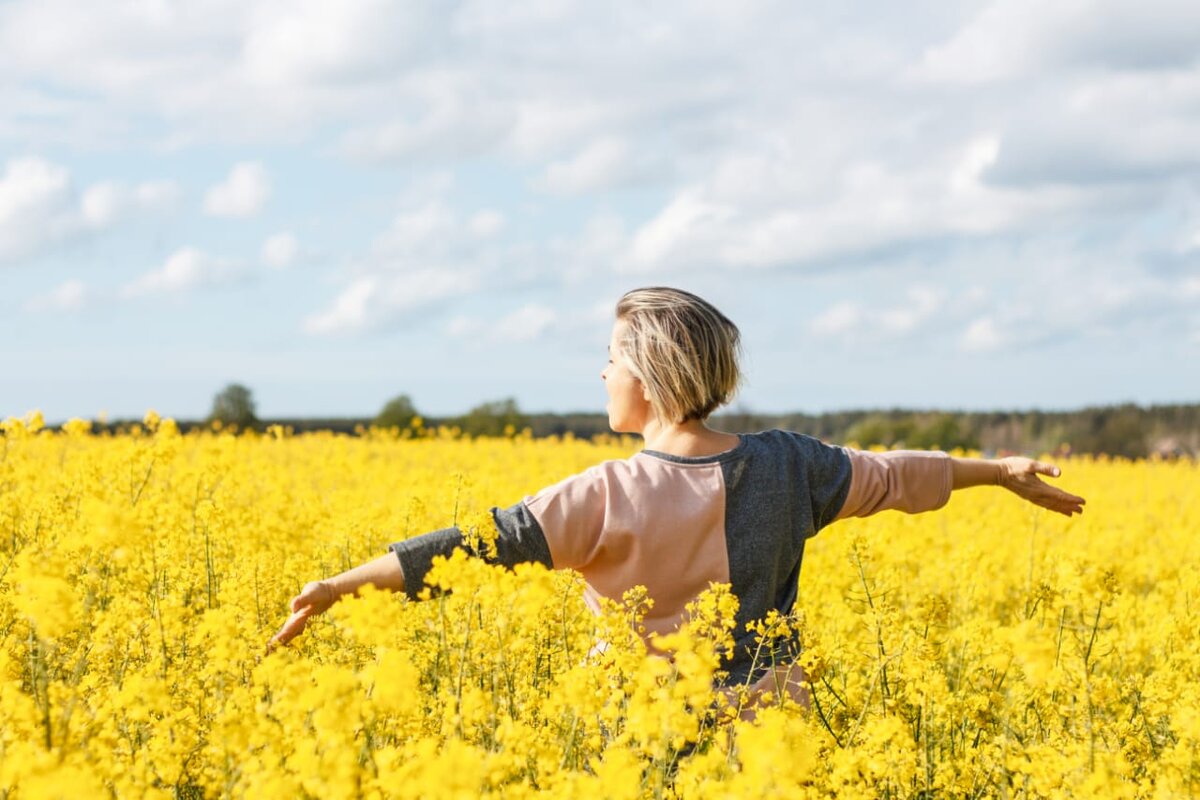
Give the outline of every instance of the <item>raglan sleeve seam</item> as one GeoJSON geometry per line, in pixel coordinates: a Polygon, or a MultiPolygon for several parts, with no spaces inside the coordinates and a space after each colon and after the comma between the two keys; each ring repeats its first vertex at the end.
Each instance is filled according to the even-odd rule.
{"type": "Polygon", "coordinates": [[[608,488],[604,473],[601,469],[593,467],[526,498],[523,503],[542,531],[549,557],[556,568],[583,569],[599,549],[602,538],[608,488]]]}

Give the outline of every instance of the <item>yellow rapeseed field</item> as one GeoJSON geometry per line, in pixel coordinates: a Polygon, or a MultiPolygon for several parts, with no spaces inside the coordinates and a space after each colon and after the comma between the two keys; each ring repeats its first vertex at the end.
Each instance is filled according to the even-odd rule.
{"type": "Polygon", "coordinates": [[[913,517],[896,512],[836,523],[808,543],[796,617],[764,621],[764,628],[799,626],[815,699],[810,712],[783,701],[743,722],[712,683],[737,601],[719,586],[697,601],[689,628],[660,642],[675,659],[647,656],[635,629],[645,599],[633,592],[598,618],[586,611],[578,577],[531,566],[509,572],[459,554],[434,570],[430,580],[451,590],[423,603],[376,591],[340,603],[285,649],[263,653],[302,584],[377,557],[392,541],[456,523],[488,538],[487,508],[505,505],[592,464],[634,453],[634,441],[534,440],[526,436],[471,441],[431,431],[366,431],[362,436],[191,433],[152,413],[131,433],[96,436],[79,420],[51,433],[36,414],[4,422],[0,446],[0,798],[178,797],[332,798],[524,796],[613,797],[1186,797],[1200,795],[1200,468],[1193,462],[1066,459],[1059,485],[1089,500],[1082,518],[1056,516],[993,488],[958,491],[945,510],[913,517]]]}

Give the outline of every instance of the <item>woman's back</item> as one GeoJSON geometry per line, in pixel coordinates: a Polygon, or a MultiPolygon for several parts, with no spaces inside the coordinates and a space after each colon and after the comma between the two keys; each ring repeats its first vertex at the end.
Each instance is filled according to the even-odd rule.
{"type": "Polygon", "coordinates": [[[729,668],[731,681],[748,677],[755,642],[745,629],[748,621],[763,618],[772,608],[786,614],[794,605],[805,540],[834,518],[846,496],[851,480],[850,460],[845,451],[807,436],[781,431],[742,435],[734,449],[711,456],[681,457],[647,449],[627,460],[606,462],[526,498],[523,504],[538,531],[511,529],[524,516],[513,509],[496,514],[503,536],[543,536],[554,567],[578,569],[587,581],[586,600],[595,608],[601,596],[616,600],[633,586],[645,586],[653,603],[644,622],[647,636],[674,631],[682,620],[686,605],[712,583],[729,583],[740,604],[735,633],[736,646],[729,668]]]}

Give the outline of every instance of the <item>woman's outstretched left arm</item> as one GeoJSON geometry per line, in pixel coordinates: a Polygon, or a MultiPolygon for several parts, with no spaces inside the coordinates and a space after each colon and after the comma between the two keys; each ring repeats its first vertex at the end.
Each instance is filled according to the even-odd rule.
{"type": "Polygon", "coordinates": [[[1085,500],[1045,482],[1039,476],[1058,477],[1061,473],[1057,466],[1019,456],[991,459],[953,457],[941,451],[898,451],[876,452],[846,449],[844,453],[849,457],[850,475],[844,501],[835,519],[866,516],[889,509],[915,513],[934,510],[946,504],[954,490],[975,486],[1000,486],[1037,505],[1068,516],[1082,512],[1085,500]]]}

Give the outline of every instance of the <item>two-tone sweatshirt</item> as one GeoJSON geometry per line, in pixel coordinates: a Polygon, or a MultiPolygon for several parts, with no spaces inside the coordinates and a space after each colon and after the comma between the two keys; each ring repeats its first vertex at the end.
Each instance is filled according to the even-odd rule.
{"type": "MultiPolygon", "coordinates": [[[[676,630],[683,620],[687,604],[713,583],[728,583],[738,600],[734,655],[724,663],[727,684],[757,681],[769,668],[747,623],[764,617],[772,609],[787,615],[795,605],[806,540],[835,520],[893,509],[914,513],[939,508],[948,501],[952,488],[951,461],[946,453],[919,451],[870,452],[830,445],[804,434],[773,430],[739,436],[739,443],[730,450],[710,456],[682,457],[646,449],[627,459],[604,462],[527,497],[509,508],[492,510],[497,530],[494,562],[507,566],[536,561],[550,568],[576,570],[585,578],[585,601],[596,611],[601,597],[617,600],[633,586],[644,586],[653,603],[644,620],[645,639],[676,630]]],[[[417,597],[435,555],[448,555],[465,541],[462,532],[454,526],[392,544],[403,570],[407,594],[417,597]]],[[[771,661],[795,657],[795,641],[775,642],[771,661]]]]}

